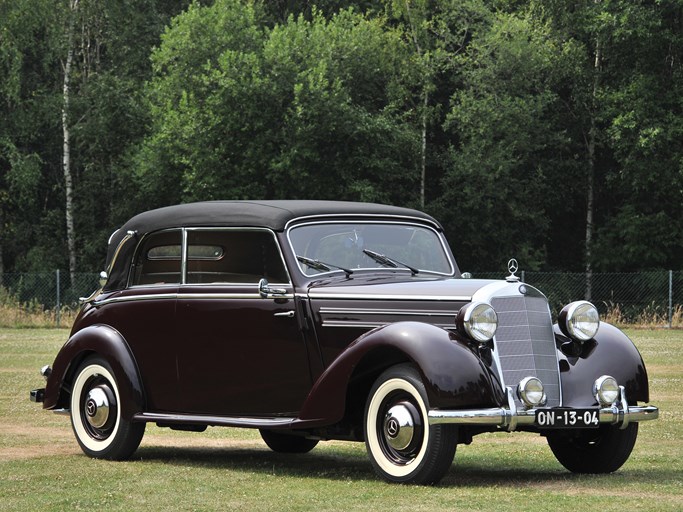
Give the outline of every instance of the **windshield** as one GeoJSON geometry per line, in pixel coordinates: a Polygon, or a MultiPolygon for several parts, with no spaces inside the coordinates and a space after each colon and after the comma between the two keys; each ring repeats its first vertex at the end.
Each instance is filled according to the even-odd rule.
{"type": "Polygon", "coordinates": [[[450,275],[454,272],[441,239],[437,232],[427,227],[411,224],[350,222],[352,223],[321,223],[298,226],[289,230],[289,240],[298,259],[299,267],[304,274],[311,276],[341,269],[348,271],[354,271],[360,269],[404,269],[414,274],[418,271],[450,275]]]}

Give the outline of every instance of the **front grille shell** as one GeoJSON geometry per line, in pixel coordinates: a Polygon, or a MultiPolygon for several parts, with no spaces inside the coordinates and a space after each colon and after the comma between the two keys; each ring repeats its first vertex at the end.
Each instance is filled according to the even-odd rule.
{"type": "Polygon", "coordinates": [[[472,300],[483,300],[489,302],[496,311],[498,318],[498,327],[493,342],[493,355],[503,387],[512,387],[517,405],[524,408],[516,393],[518,383],[525,377],[534,376],[542,381],[547,398],[546,407],[556,407],[562,405],[562,396],[559,373],[559,365],[550,311],[546,297],[533,287],[520,283],[499,283],[482,288],[472,300]]]}

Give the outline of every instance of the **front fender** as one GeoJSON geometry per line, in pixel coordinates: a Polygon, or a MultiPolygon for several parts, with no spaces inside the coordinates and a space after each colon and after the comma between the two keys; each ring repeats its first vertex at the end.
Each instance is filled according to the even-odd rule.
{"type": "MultiPolygon", "coordinates": [[[[571,407],[586,407],[597,403],[592,391],[593,384],[597,378],[603,375],[610,375],[616,379],[618,384],[625,387],[626,395],[630,403],[641,402],[649,402],[649,389],[647,372],[641,356],[634,344],[621,330],[607,323],[601,323],[596,337],[584,343],[579,354],[570,356],[559,351],[560,363],[560,373],[563,397],[563,405],[571,407]]],[[[554,327],[556,336],[560,340],[565,339],[556,323],[554,327]]]]}
{"type": "Polygon", "coordinates": [[[52,371],[47,381],[43,405],[43,409],[68,408],[71,385],[75,372],[82,361],[90,355],[99,355],[109,363],[118,384],[121,397],[121,411],[124,418],[129,419],[135,414],[144,410],[144,397],[143,390],[135,362],[131,352],[125,340],[117,330],[105,325],[93,325],[83,329],[72,335],[58,353],[52,367],[52,371]]]}
{"type": "MultiPolygon", "coordinates": [[[[422,376],[431,408],[489,407],[502,403],[503,393],[494,375],[482,361],[470,344],[453,333],[432,325],[418,322],[399,322],[372,330],[351,343],[333,362],[318,379],[304,404],[299,419],[305,422],[333,423],[342,419],[345,411],[347,390],[356,370],[368,357],[385,349],[399,352],[408,360],[414,362],[422,376]]],[[[393,364],[389,360],[386,365],[393,364]]]]}

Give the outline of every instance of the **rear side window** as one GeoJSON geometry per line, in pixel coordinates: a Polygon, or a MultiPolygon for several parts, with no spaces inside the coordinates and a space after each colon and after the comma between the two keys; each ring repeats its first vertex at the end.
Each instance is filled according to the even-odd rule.
{"type": "Polygon", "coordinates": [[[230,283],[258,283],[260,279],[265,278],[272,283],[288,283],[288,276],[274,236],[270,231],[262,230],[188,230],[187,242],[188,246],[187,275],[186,283],[191,284],[230,283]]]}
{"type": "Polygon", "coordinates": [[[148,285],[180,284],[181,280],[181,259],[182,237],[181,229],[150,234],[143,242],[136,255],[132,271],[132,279],[131,283],[133,286],[148,285]]]}

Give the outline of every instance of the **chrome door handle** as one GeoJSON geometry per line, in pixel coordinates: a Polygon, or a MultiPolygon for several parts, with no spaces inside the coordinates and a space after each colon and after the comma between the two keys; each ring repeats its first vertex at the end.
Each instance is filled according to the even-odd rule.
{"type": "Polygon", "coordinates": [[[295,312],[292,310],[289,311],[274,313],[275,318],[276,317],[281,317],[292,318],[295,316],[295,312]]]}

